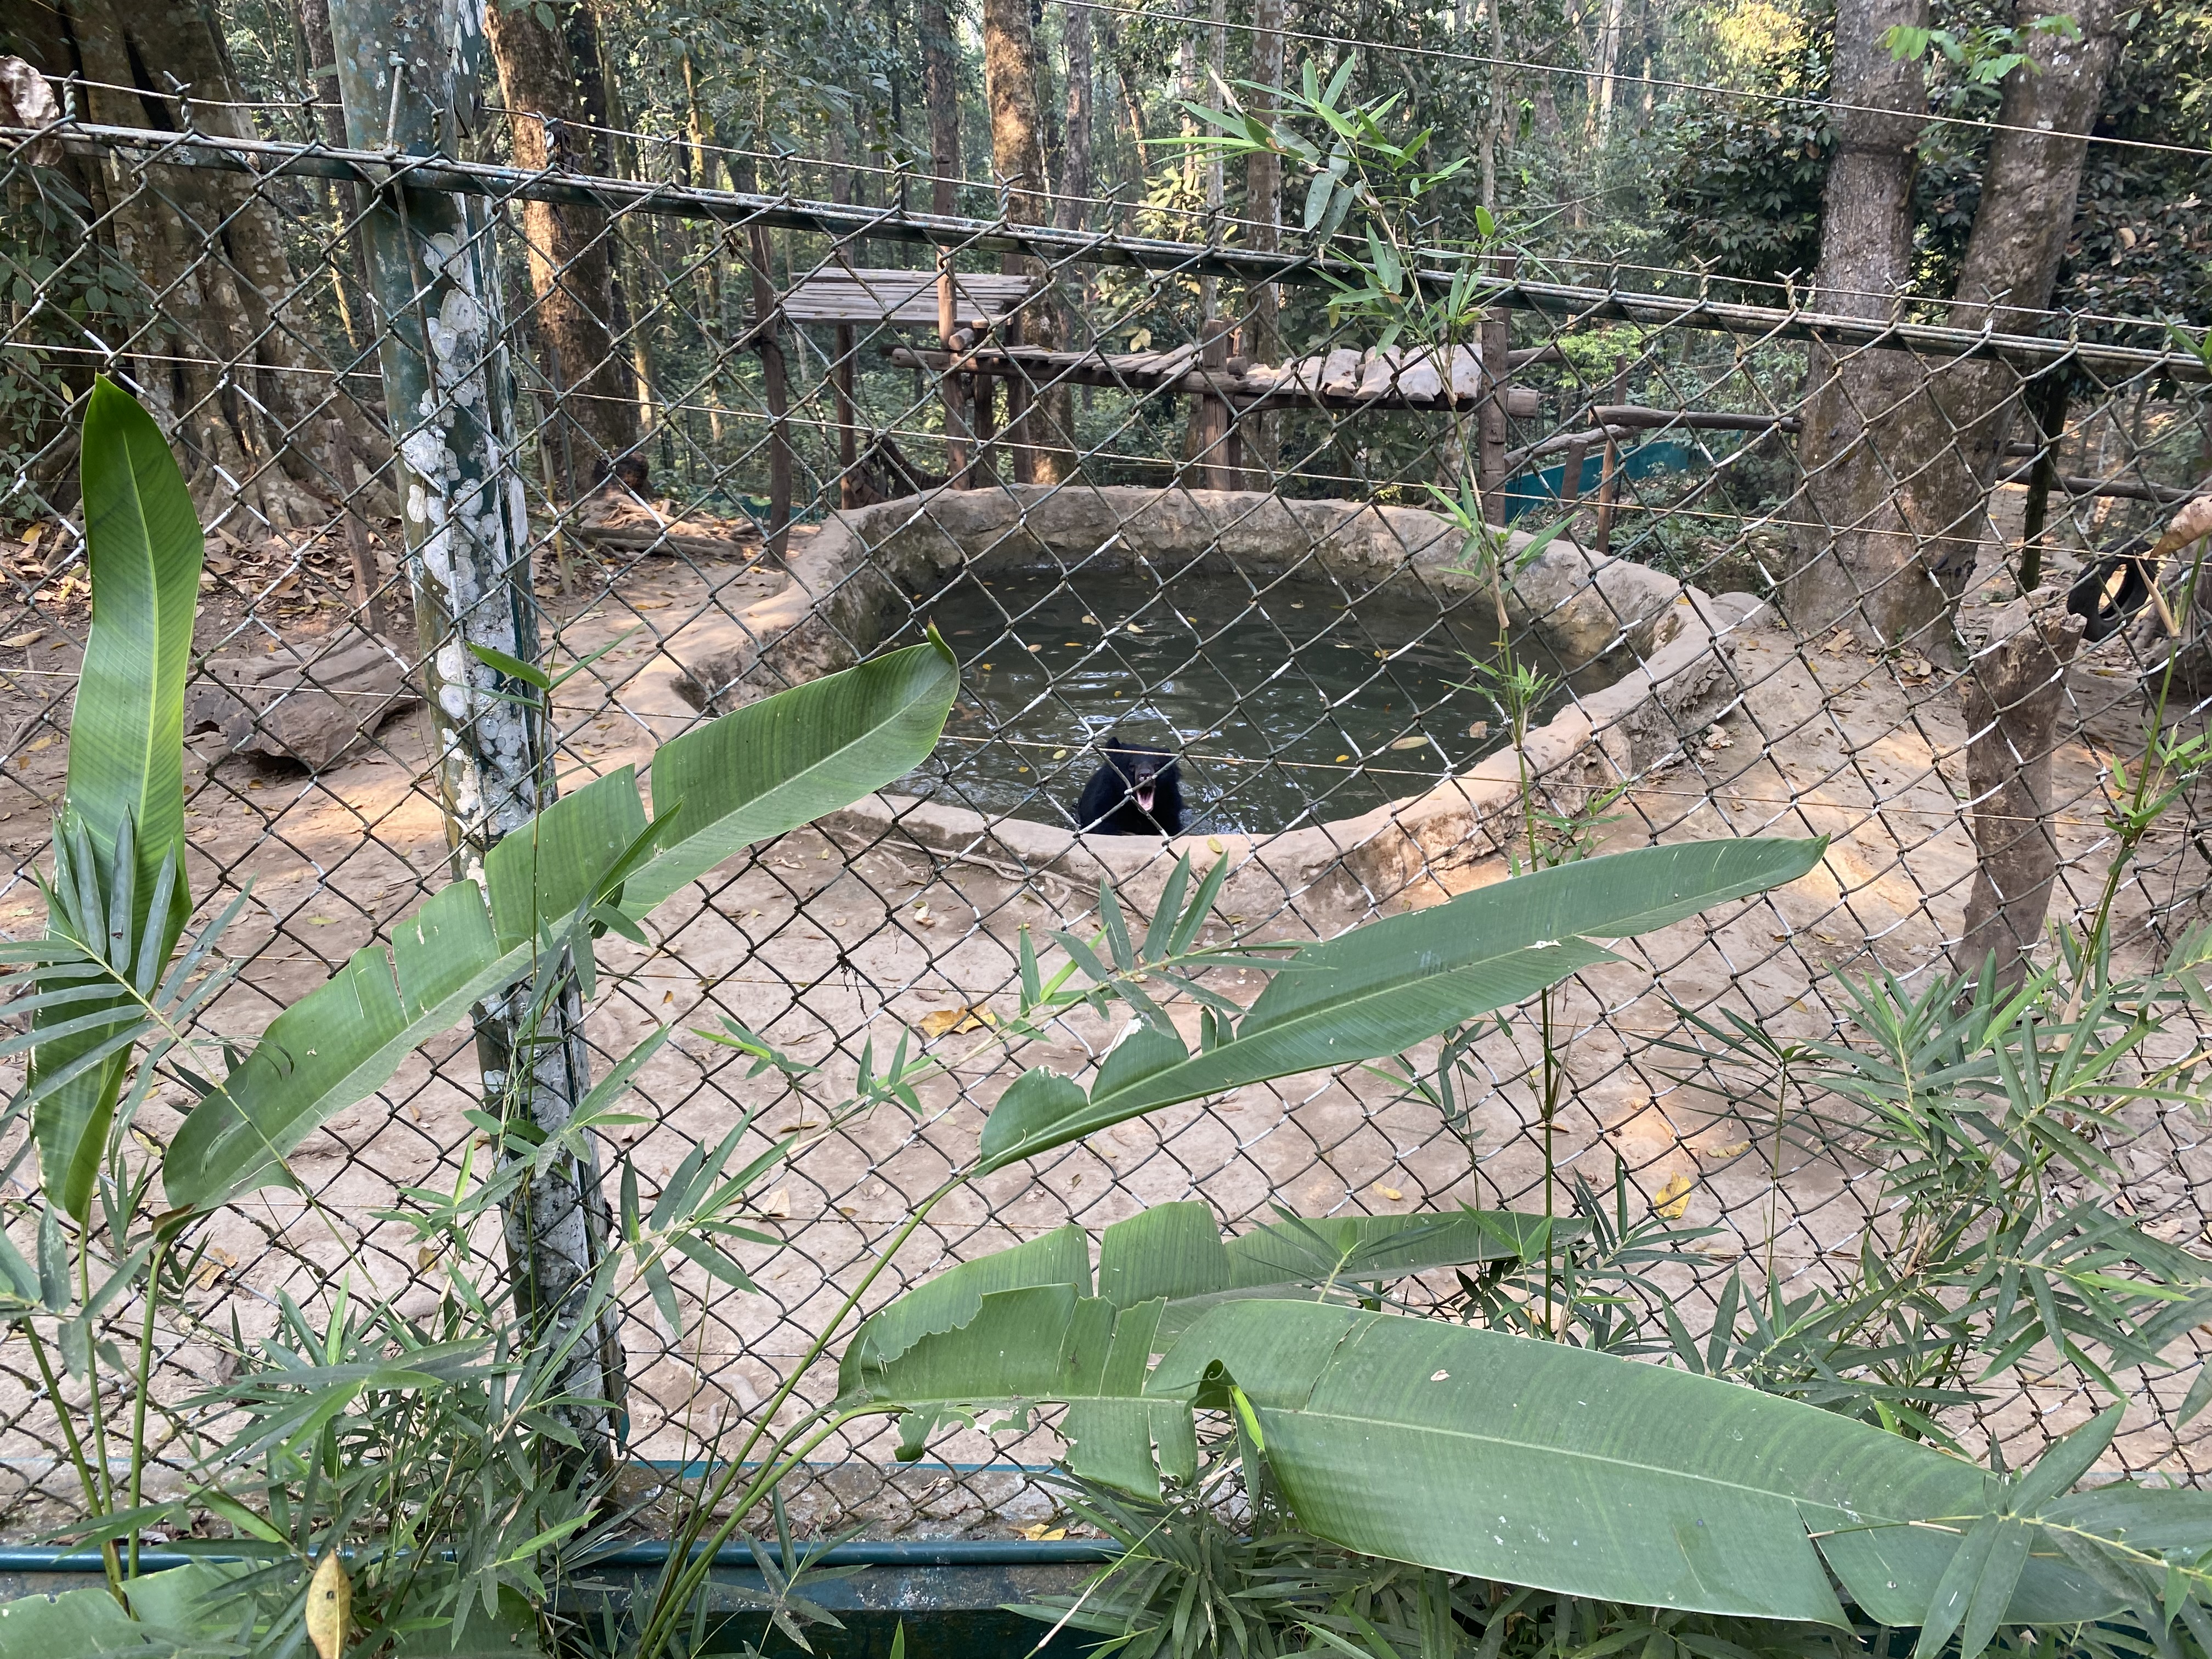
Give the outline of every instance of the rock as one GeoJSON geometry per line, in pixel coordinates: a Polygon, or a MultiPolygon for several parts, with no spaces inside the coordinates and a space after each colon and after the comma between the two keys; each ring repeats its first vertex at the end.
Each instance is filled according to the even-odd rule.
{"type": "Polygon", "coordinates": [[[359,741],[373,736],[388,717],[421,700],[410,680],[407,663],[390,643],[356,627],[346,627],[327,635],[291,641],[270,655],[209,658],[186,694],[185,723],[186,737],[210,730],[221,732],[228,753],[252,751],[322,770],[359,741]]]}

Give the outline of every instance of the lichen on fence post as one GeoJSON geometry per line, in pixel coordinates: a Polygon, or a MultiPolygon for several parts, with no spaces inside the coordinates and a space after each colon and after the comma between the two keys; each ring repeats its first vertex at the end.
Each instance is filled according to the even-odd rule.
{"type": "MultiPolygon", "coordinates": [[[[478,79],[486,49],[480,13],[464,0],[332,0],[331,24],[349,143],[391,157],[365,226],[387,422],[392,431],[424,683],[438,750],[435,760],[455,877],[480,876],[489,848],[550,803],[555,795],[552,747],[543,696],[477,658],[474,646],[533,664],[540,654],[524,495],[489,216],[483,201],[414,187],[406,177],[409,157],[453,153],[477,122],[478,79]]],[[[519,1316],[538,1343],[567,1342],[583,1289],[605,1252],[608,1219],[598,1164],[587,1150],[528,1180],[507,1205],[505,1224],[519,1316]]],[[[573,980],[550,998],[532,1030],[532,984],[527,981],[478,1006],[476,1029],[485,1095],[495,1109],[520,1109],[546,1133],[564,1127],[590,1085],[579,997],[573,980]]],[[[612,1319],[572,1345],[559,1381],[569,1400],[618,1403],[623,1374],[612,1319]]],[[[568,1413],[595,1459],[609,1452],[613,1438],[606,1411],[577,1406],[568,1413]]]]}

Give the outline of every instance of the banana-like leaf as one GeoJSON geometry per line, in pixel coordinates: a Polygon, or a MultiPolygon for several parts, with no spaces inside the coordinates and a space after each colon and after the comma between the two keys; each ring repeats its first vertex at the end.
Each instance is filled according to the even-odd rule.
{"type": "Polygon", "coordinates": [[[990,1403],[1019,1410],[1018,1401],[1049,1398],[1073,1405],[1066,1426],[1078,1472],[1157,1496],[1154,1448],[1166,1474],[1188,1474],[1194,1453],[1187,1402],[1141,1399],[1149,1357],[1207,1310],[1228,1299],[1349,1296],[1345,1288],[1443,1267],[1524,1254],[1544,1218],[1507,1212],[1320,1218],[1286,1216],[1224,1241],[1204,1203],[1158,1205],[1105,1229],[1099,1248],[1096,1297],[1087,1236],[1074,1225],[947,1270],[870,1317],[842,1358],[841,1395],[848,1404],[892,1398],[918,1401],[905,1426],[905,1450],[918,1456],[921,1441],[945,1418],[970,1419],[990,1403]],[[1000,1338],[975,1323],[988,1306],[1023,1370],[995,1373],[996,1388],[974,1395],[973,1351],[1000,1338]],[[1037,1342],[1022,1348],[1024,1321],[1037,1342]],[[1015,1291],[1041,1292],[1016,1302],[1006,1297],[1015,1291]]]}
{"type": "MultiPolygon", "coordinates": [[[[191,906],[183,875],[182,702],[204,542],[185,483],[159,427],[130,395],[98,376],[87,403],[81,439],[81,476],[88,565],[95,599],[70,726],[64,826],[80,826],[91,854],[76,879],[128,913],[106,915],[109,959],[165,965],[191,906]]],[[[124,1046],[38,1096],[33,1115],[46,1198],[81,1221],[86,1216],[130,1054],[124,1046]]],[[[79,1021],[78,1029],[37,1047],[31,1060],[32,1082],[62,1073],[110,1041],[130,1020],[131,1000],[118,988],[100,1001],[121,1015],[118,1024],[84,1028],[90,1005],[40,1008],[34,1024],[79,1021]]]]}
{"type": "Polygon", "coordinates": [[[609,774],[558,801],[497,845],[487,859],[484,886],[465,880],[444,889],[395,931],[392,946],[365,946],[333,980],[282,1013],[220,1089],[193,1109],[163,1160],[164,1188],[173,1207],[203,1209],[282,1177],[281,1158],[328,1117],[374,1092],[418,1043],[459,1022],[473,1002],[526,975],[544,933],[597,901],[612,904],[634,921],[747,844],[792,830],[912,770],[933,748],[958,684],[952,653],[935,638],[740,708],[664,744],[653,761],[653,818],[647,820],[629,768],[609,774]]]}
{"type": "MultiPolygon", "coordinates": [[[[1928,1613],[1966,1530],[1989,1509],[1996,1477],[1942,1452],[1817,1408],[1720,1381],[1536,1339],[1304,1299],[1251,1298],[1211,1307],[1174,1341],[1147,1377],[1135,1355],[1153,1346],[1162,1299],[1122,1306],[1063,1283],[982,1294],[966,1325],[921,1335],[900,1355],[849,1354],[847,1403],[904,1410],[910,1425],[1066,1403],[1071,1468],[1140,1494],[1191,1468],[1189,1410],[1245,1407],[1271,1474],[1300,1527],[1360,1553],[1574,1595],[1741,1616],[1844,1623],[1830,1573],[1866,1614],[1887,1625],[1914,1626],[1928,1613]]],[[[2118,1603],[2053,1547],[2039,1545],[2025,1562],[2005,1614],[2017,1623],[2062,1623],[2108,1616],[2118,1603]]]]}
{"type": "Polygon", "coordinates": [[[1174,1031],[1148,1022],[1133,1027],[1103,1060],[1090,1090],[1044,1067],[1025,1073],[1008,1088],[986,1121],[980,1148],[982,1170],[995,1170],[1145,1112],[1267,1079],[1392,1055],[1477,1016],[1521,1001],[1583,968],[1615,959],[1592,939],[1632,936],[1796,878],[1819,861],[1825,839],[1709,841],[1638,849],[1531,873],[1465,894],[1437,908],[1387,918],[1294,953],[1230,1034],[1194,1056],[1174,1031]]]}

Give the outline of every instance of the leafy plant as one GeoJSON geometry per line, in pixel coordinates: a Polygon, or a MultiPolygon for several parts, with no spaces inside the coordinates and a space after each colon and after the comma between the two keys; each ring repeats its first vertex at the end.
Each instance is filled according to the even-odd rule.
{"type": "MultiPolygon", "coordinates": [[[[478,1116],[490,1157],[468,1153],[451,1193],[413,1193],[402,1215],[446,1279],[436,1313],[410,1319],[295,1252],[325,1291],[319,1316],[286,1299],[279,1333],[256,1346],[198,1324],[191,1297],[210,1212],[260,1186],[289,1180],[283,1156],[313,1127],[380,1086],[414,1043],[458,1022],[478,998],[526,981],[538,1004],[572,982],[591,992],[593,939],[610,929],[627,933],[664,897],[750,841],[781,833],[908,770],[933,744],[957,681],[941,641],[894,654],[705,725],[662,749],[649,820],[627,771],[568,796],[492,851],[483,883],[459,881],[276,1020],[245,1055],[191,1029],[234,973],[219,945],[246,896],[192,933],[182,855],[181,719],[202,541],[180,475],[150,417],[105,380],[88,400],[81,452],[94,609],[76,714],[46,939],[4,947],[4,990],[31,1027],[3,1045],[31,1063],[8,1121],[30,1120],[41,1167],[33,1261],[0,1239],[0,1316],[43,1379],[81,1492],[80,1533],[100,1541],[113,1605],[134,1613],[140,1531],[212,1512],[259,1551],[253,1571],[224,1581],[245,1632],[299,1629],[309,1570],[349,1547],[357,1620],[374,1632],[466,1624],[471,1607],[512,1626],[544,1601],[540,1563],[604,1512],[592,1481],[544,1476],[578,1442],[574,1421],[608,1403],[575,1397],[568,1360],[635,1276],[669,1313],[665,1261],[682,1257],[744,1288],[732,1243],[776,1243],[736,1218],[795,1136],[733,1168],[750,1122],[690,1158],[643,1216],[626,1166],[622,1244],[573,1295],[574,1316],[550,1331],[526,1321],[472,1241],[521,1183],[621,1121],[620,1100],[664,1032],[617,1064],[558,1133],[533,1134],[510,1081],[478,1116]],[[183,1403],[156,1397],[156,1333],[173,1326],[228,1351],[242,1369],[235,1382],[183,1403]],[[146,1501],[149,1415],[167,1418],[191,1480],[183,1496],[146,1501]],[[138,1112],[164,1076],[190,1086],[199,1100],[167,1149],[137,1127],[138,1112]],[[235,1413],[248,1429],[207,1445],[196,1425],[235,1413]],[[127,1346],[109,1334],[128,1316],[127,1346]]],[[[865,1110],[903,1081],[870,1079],[850,1109],[865,1110]]]]}

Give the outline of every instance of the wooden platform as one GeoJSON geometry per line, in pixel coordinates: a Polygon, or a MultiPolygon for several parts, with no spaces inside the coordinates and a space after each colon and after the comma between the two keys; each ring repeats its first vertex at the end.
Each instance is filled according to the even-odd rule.
{"type": "MultiPolygon", "coordinates": [[[[1164,351],[1121,354],[1065,351],[1015,345],[992,345],[959,355],[894,346],[888,355],[899,366],[1017,377],[1038,386],[1053,382],[1218,398],[1237,409],[1321,408],[1350,410],[1474,409],[1485,398],[1480,358],[1471,348],[1456,348],[1450,356],[1448,393],[1440,354],[1406,349],[1380,353],[1348,348],[1271,368],[1232,358],[1217,368],[1201,365],[1196,344],[1164,351]]],[[[1506,392],[1508,414],[1526,416],[1539,412],[1534,390],[1512,387],[1506,392]]]]}
{"type": "MultiPolygon", "coordinates": [[[[895,325],[936,329],[939,321],[939,274],[934,269],[867,269],[844,267],[823,270],[803,278],[778,301],[777,311],[782,320],[798,324],[895,325]]],[[[957,272],[953,274],[955,314],[960,325],[971,327],[996,321],[1013,312],[1033,293],[1036,284],[1027,276],[957,272]]]]}

